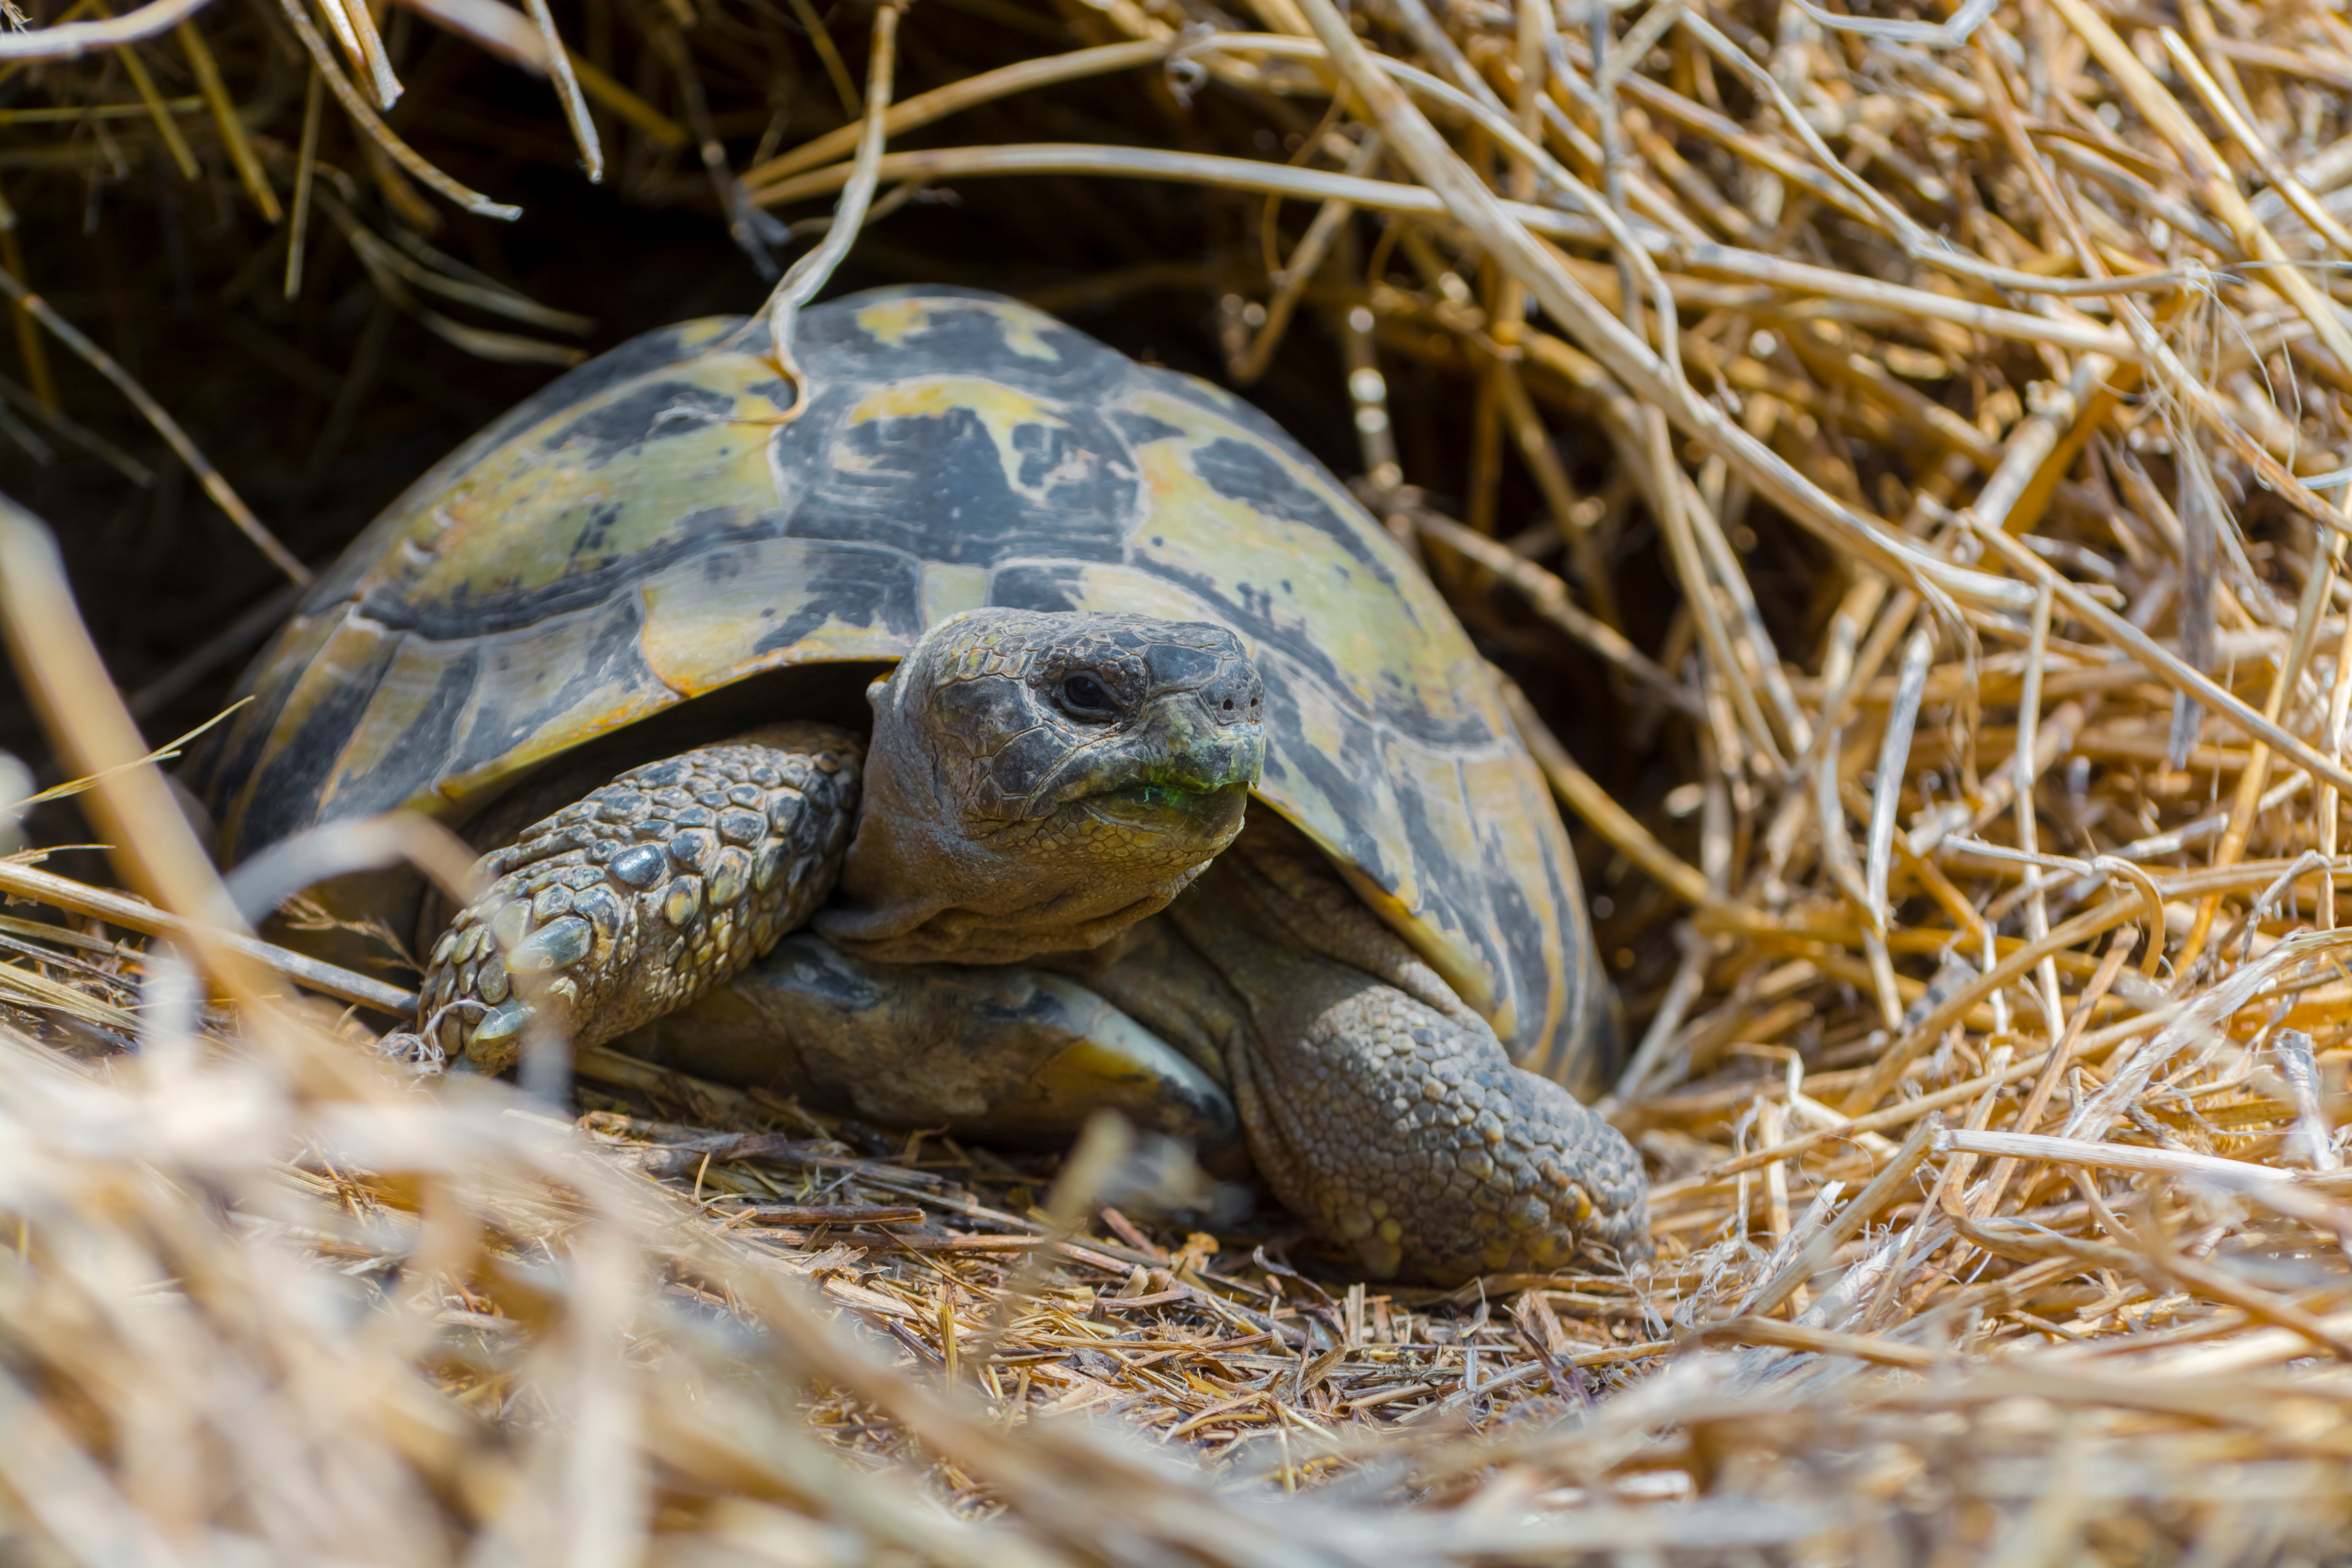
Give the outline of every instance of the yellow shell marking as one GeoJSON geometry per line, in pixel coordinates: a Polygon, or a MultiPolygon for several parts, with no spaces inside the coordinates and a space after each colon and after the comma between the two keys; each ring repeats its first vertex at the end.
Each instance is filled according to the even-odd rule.
{"type": "Polygon", "coordinates": [[[688,560],[646,576],[638,587],[646,616],[638,647],[645,662],[664,683],[683,696],[699,695],[757,670],[800,663],[897,658],[903,649],[887,626],[829,620],[763,656],[751,653],[775,628],[807,606],[816,575],[809,558],[828,552],[829,543],[787,538],[748,541],[730,555],[727,574],[715,578],[703,560],[688,560]]]}
{"type": "Polygon", "coordinates": [[[928,330],[930,323],[930,314],[926,301],[918,298],[902,298],[882,300],[859,310],[856,319],[859,328],[885,347],[898,348],[908,339],[928,330]]]}
{"type": "MultiPolygon", "coordinates": [[[[950,301],[954,307],[982,311],[998,318],[1006,347],[1023,357],[1058,362],[1061,356],[1046,341],[1041,329],[1056,325],[1053,319],[1028,308],[1009,302],[959,300],[950,301]]],[[[915,297],[880,300],[858,310],[857,325],[884,348],[897,348],[932,326],[932,301],[915,297]]]]}
{"type": "Polygon", "coordinates": [[[1052,318],[1023,306],[1007,302],[990,302],[986,308],[1003,323],[1005,345],[1013,353],[1026,358],[1059,362],[1061,356],[1044,338],[1040,329],[1058,325],[1052,318]]]}
{"type": "Polygon", "coordinates": [[[659,430],[660,462],[626,460],[617,481],[606,469],[616,454],[592,442],[552,444],[594,410],[639,395],[647,380],[676,380],[672,367],[613,387],[591,403],[571,408],[488,454],[404,531],[403,548],[382,556],[360,592],[394,579],[400,597],[412,603],[450,602],[459,595],[541,590],[608,560],[626,559],[671,534],[679,518],[709,505],[711,497],[762,497],[772,492],[765,438],[781,408],[752,387],[775,383],[773,369],[749,355],[716,354],[696,363],[694,385],[732,399],[725,417],[688,405],[659,430]],[[520,536],[511,521],[520,515],[534,518],[537,527],[520,536]]]}

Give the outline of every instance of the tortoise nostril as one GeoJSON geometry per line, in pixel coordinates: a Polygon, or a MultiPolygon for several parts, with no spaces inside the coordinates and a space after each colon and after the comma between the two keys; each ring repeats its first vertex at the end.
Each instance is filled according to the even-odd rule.
{"type": "Polygon", "coordinates": [[[1233,710],[1234,704],[1231,699],[1225,699],[1223,704],[1223,710],[1229,711],[1233,710]]]}

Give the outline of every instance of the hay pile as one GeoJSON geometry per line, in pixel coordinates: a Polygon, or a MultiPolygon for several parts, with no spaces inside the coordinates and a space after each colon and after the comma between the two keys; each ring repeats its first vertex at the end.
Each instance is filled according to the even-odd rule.
{"type": "MultiPolygon", "coordinates": [[[[8,861],[0,1003],[0,1557],[44,1562],[1515,1563],[2258,1563],[2335,1560],[2352,1517],[2352,1173],[2342,1164],[2352,993],[2338,883],[2352,638],[2346,566],[2352,28],[2324,5],[1971,0],[1948,12],[1663,0],[1618,11],[1451,0],[1254,0],[1246,18],[1198,0],[939,0],[905,13],[727,0],[156,5],[119,20],[85,0],[0,39],[0,286],[18,301],[18,375],[0,381],[8,486],[61,524],[93,647],[36,524],[0,522],[0,609],[32,704],[4,735],[88,807],[31,819],[42,843],[110,843],[113,872],[153,904],[8,861]],[[1278,1217],[1213,1235],[1123,1212],[1154,1185],[1108,1131],[1056,1169],[927,1138],[903,1141],[591,1051],[562,1115],[488,1085],[428,1094],[379,1072],[352,1039],[384,1020],[288,998],[280,956],[214,930],[225,900],[143,750],[198,721],[299,580],[436,450],[589,345],[700,309],[751,306],[798,246],[793,290],[908,276],[1013,289],[1122,345],[1239,384],[1357,481],[1478,636],[1578,830],[1599,928],[1637,1044],[1607,1108],[1652,1161],[1653,1273],[1488,1279],[1453,1294],[1350,1282],[1278,1217]]],[[[383,980],[310,973],[324,994],[382,1001],[383,980]]]]}

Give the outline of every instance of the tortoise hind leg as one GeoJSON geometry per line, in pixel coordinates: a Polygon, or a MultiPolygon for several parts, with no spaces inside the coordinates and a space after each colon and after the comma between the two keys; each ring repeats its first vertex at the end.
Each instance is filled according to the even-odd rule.
{"type": "Polygon", "coordinates": [[[826,899],[839,870],[856,808],[864,747],[854,735],[824,725],[780,724],[632,769],[524,830],[513,844],[483,858],[492,889],[457,915],[433,949],[420,993],[418,1032],[454,1065],[489,1074],[513,1064],[533,1002],[517,992],[517,974],[545,977],[522,988],[559,1014],[556,1021],[575,1045],[599,1044],[687,1004],[751,963],[826,899]]]}
{"type": "Polygon", "coordinates": [[[760,1087],[895,1129],[944,1128],[958,1137],[1037,1147],[1066,1147],[1099,1109],[1117,1110],[1137,1127],[1187,1142],[1212,1173],[1234,1173],[1244,1165],[1233,1101],[1203,1068],[1079,982],[1026,964],[884,963],[845,955],[812,931],[787,937],[741,974],[615,1043],[616,1048],[719,1082],[760,1087]]]}

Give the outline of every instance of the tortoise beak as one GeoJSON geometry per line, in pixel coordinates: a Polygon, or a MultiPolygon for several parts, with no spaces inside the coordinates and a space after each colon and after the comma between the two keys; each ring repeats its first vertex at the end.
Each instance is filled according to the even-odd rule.
{"type": "Polygon", "coordinates": [[[1248,793],[1263,777],[1265,751],[1262,697],[1251,670],[1246,689],[1236,690],[1213,685],[1156,696],[1109,763],[1083,782],[1076,801],[1098,817],[1135,829],[1223,840],[1238,830],[1248,793]]]}
{"type": "Polygon", "coordinates": [[[1146,832],[1168,837],[1189,837],[1220,847],[1240,830],[1251,785],[1240,781],[1213,790],[1200,791],[1148,783],[1085,796],[1075,804],[1101,821],[1124,830],[1146,832]]]}

